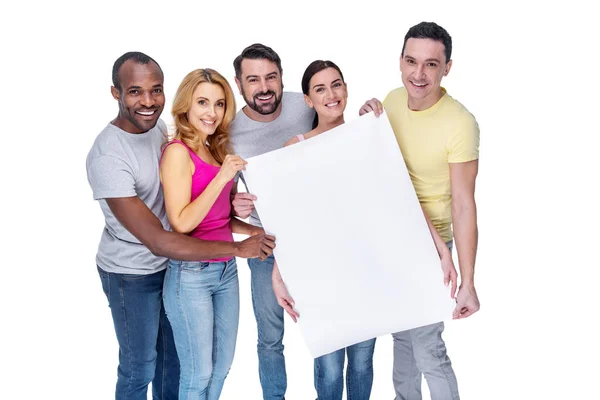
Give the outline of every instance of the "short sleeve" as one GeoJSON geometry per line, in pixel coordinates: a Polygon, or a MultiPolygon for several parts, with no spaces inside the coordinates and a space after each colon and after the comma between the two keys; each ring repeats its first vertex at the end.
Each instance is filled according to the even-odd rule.
{"type": "Polygon", "coordinates": [[[109,198],[132,197],[137,195],[135,188],[135,179],[129,165],[123,160],[113,156],[103,155],[94,157],[88,160],[87,170],[88,180],[93,192],[93,196],[95,200],[109,198]]]}
{"type": "Polygon", "coordinates": [[[480,133],[478,124],[474,117],[470,114],[461,119],[460,123],[452,131],[448,139],[447,145],[448,159],[448,163],[460,163],[475,160],[479,158],[479,149],[480,133]]]}

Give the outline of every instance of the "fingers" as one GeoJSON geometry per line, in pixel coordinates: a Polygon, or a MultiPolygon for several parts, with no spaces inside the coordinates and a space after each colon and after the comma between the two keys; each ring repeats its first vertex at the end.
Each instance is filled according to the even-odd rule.
{"type": "Polygon", "coordinates": [[[452,318],[455,319],[463,319],[468,317],[478,311],[478,308],[474,308],[467,305],[462,305],[464,304],[457,303],[457,305],[454,311],[453,310],[453,314],[452,318]]]}
{"type": "Polygon", "coordinates": [[[371,107],[366,104],[359,109],[359,116],[361,116],[365,114],[373,111],[371,107]]]}
{"type": "Polygon", "coordinates": [[[278,300],[279,305],[285,310],[295,323],[296,321],[297,323],[297,318],[299,317],[299,313],[297,312],[293,309],[294,301],[290,298],[282,298],[278,300]]]}
{"type": "Polygon", "coordinates": [[[232,203],[235,213],[243,218],[245,218],[251,214],[254,209],[254,206],[243,206],[237,205],[232,203]]]}
{"type": "Polygon", "coordinates": [[[234,205],[234,211],[236,215],[243,219],[244,219],[251,215],[254,208],[252,207],[235,207],[234,205]]]}
{"type": "Polygon", "coordinates": [[[247,162],[240,157],[238,156],[231,156],[233,157],[228,160],[226,158],[225,162],[228,162],[236,172],[241,170],[245,170],[245,165],[247,165],[247,162]]]}
{"type": "Polygon", "coordinates": [[[467,308],[464,308],[461,313],[459,317],[460,319],[468,317],[476,312],[476,310],[472,310],[467,308]]]}
{"type": "Polygon", "coordinates": [[[370,100],[369,100],[360,108],[359,112],[359,116],[361,116],[365,114],[370,112],[374,112],[375,116],[378,117],[383,113],[383,107],[381,103],[378,99],[374,98],[370,100]]]}
{"type": "Polygon", "coordinates": [[[260,241],[272,249],[274,249],[276,246],[275,241],[275,237],[271,235],[267,235],[265,234],[260,241]]]}
{"type": "Polygon", "coordinates": [[[247,218],[251,214],[254,209],[254,201],[258,198],[254,195],[249,193],[240,192],[242,193],[236,193],[232,201],[232,205],[234,209],[235,214],[243,219],[247,218]]]}
{"type": "Polygon", "coordinates": [[[222,167],[224,169],[229,170],[234,174],[241,170],[245,170],[245,165],[247,165],[247,162],[240,157],[235,155],[226,155],[225,159],[223,160],[222,167]]]}
{"type": "Polygon", "coordinates": [[[457,304],[452,314],[452,318],[455,319],[459,319],[460,317],[461,312],[463,308],[462,305],[457,304]]]}
{"type": "Polygon", "coordinates": [[[253,204],[252,202],[258,199],[257,198],[256,196],[252,194],[244,192],[237,192],[234,197],[234,201],[240,201],[240,204],[253,204]]]}
{"type": "Polygon", "coordinates": [[[260,248],[260,254],[259,258],[263,261],[273,253],[273,248],[269,247],[266,243],[261,243],[260,248]]]}

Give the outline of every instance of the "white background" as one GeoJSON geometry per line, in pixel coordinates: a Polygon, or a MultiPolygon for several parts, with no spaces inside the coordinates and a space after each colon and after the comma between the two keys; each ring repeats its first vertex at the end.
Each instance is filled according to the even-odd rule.
{"type": "MultiPolygon", "coordinates": [[[[3,5],[0,13],[3,141],[0,163],[2,190],[0,205],[3,217],[2,340],[3,398],[109,399],[116,379],[117,347],[110,314],[93,261],[104,220],[85,178],[85,157],[96,135],[117,114],[117,104],[110,96],[112,62],[126,51],[140,50],[155,58],[164,69],[167,103],[163,117],[169,123],[171,99],[182,77],[194,68],[213,67],[233,81],[232,60],[249,44],[260,41],[274,48],[282,57],[286,90],[299,91],[302,72],[311,61],[321,58],[334,60],[343,70],[350,91],[346,119],[350,121],[366,98],[381,97],[400,84],[398,61],[404,35],[409,27],[424,20],[436,21],[450,32],[454,42],[452,71],[442,84],[477,117],[481,130],[481,158],[477,189],[480,241],[475,278],[483,308],[470,319],[448,323],[445,338],[464,399],[585,399],[595,396],[599,369],[598,332],[590,328],[598,316],[598,195],[598,71],[599,67],[597,22],[585,2],[432,2],[369,1],[354,4],[341,1],[239,2],[198,0],[191,2],[23,2],[3,5]]],[[[250,300],[249,273],[243,260],[239,262],[242,304],[237,353],[222,399],[259,399],[255,324],[250,300]]],[[[287,399],[313,399],[312,361],[295,325],[288,320],[285,340],[289,382],[287,399]]],[[[392,400],[391,337],[381,337],[376,344],[373,399],[392,400]]]]}

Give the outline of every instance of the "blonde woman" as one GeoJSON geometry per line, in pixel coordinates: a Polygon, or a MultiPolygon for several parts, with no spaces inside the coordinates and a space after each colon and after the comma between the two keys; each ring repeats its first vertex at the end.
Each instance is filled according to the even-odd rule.
{"type": "MultiPolygon", "coordinates": [[[[174,100],[172,112],[175,124],[175,138],[165,145],[160,167],[160,175],[164,190],[166,212],[173,230],[200,239],[214,241],[233,241],[232,232],[251,235],[263,233],[262,229],[247,224],[231,216],[230,194],[235,174],[244,168],[246,162],[238,156],[230,155],[228,130],[236,111],[234,95],[226,79],[216,71],[209,69],[198,69],[188,74],[179,86],[174,100]]],[[[176,347],[181,367],[179,399],[218,400],[233,359],[237,335],[239,311],[239,291],[236,259],[225,255],[214,259],[191,261],[170,260],[165,278],[163,295],[166,312],[173,329],[176,347]]]]}

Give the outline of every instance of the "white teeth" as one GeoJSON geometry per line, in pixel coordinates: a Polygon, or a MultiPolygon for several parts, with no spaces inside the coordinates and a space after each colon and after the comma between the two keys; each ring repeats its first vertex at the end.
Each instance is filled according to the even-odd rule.
{"type": "Polygon", "coordinates": [[[273,97],[272,96],[271,94],[270,96],[264,97],[258,96],[257,98],[260,100],[267,100],[273,97]]]}
{"type": "Polygon", "coordinates": [[[145,116],[150,116],[154,114],[156,112],[154,111],[144,111],[146,112],[141,111],[137,111],[137,113],[145,116]]]}
{"type": "Polygon", "coordinates": [[[327,103],[326,106],[328,107],[334,107],[338,105],[339,103],[339,101],[331,103],[327,103]]]}
{"type": "Polygon", "coordinates": [[[209,121],[203,120],[201,121],[208,125],[211,125],[215,123],[215,121],[209,121]]]}
{"type": "Polygon", "coordinates": [[[414,85],[420,87],[422,87],[426,85],[427,84],[422,83],[424,84],[418,84],[414,82],[413,83],[414,85]]]}

